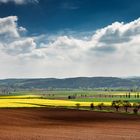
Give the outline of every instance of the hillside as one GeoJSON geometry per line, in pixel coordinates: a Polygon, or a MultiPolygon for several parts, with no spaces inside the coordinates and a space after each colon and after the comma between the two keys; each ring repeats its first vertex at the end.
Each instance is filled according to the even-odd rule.
{"type": "Polygon", "coordinates": [[[36,88],[39,89],[56,88],[70,88],[74,89],[81,88],[125,88],[140,87],[140,78],[126,78],[108,77],[78,77],[76,78],[71,78],[59,79],[53,78],[35,79],[10,79],[0,80],[0,88],[6,87],[11,88],[28,89],[32,89],[36,88]]]}

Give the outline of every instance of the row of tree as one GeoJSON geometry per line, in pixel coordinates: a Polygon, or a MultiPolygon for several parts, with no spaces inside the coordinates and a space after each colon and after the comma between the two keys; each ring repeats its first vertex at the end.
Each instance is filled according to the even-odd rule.
{"type": "Polygon", "coordinates": [[[117,97],[124,98],[129,98],[133,97],[136,98],[140,98],[140,93],[135,93],[135,94],[130,92],[128,93],[126,93],[122,95],[115,95],[111,94],[113,95],[108,94],[110,95],[104,94],[94,95],[90,95],[82,94],[78,96],[76,95],[78,94],[73,95],[69,95],[68,98],[69,99],[82,98],[92,97],[99,98],[113,98],[117,97]]]}
{"type": "Polygon", "coordinates": [[[129,108],[133,107],[133,111],[136,115],[137,114],[139,109],[140,109],[140,103],[139,102],[131,104],[130,102],[125,100],[126,101],[118,100],[117,101],[113,101],[112,103],[112,107],[114,107],[118,113],[120,107],[124,107],[125,112],[128,112],[128,108],[129,108]]]}
{"type": "MultiPolygon", "coordinates": [[[[111,107],[115,108],[115,109],[117,113],[122,106],[127,114],[129,108],[133,108],[133,112],[136,114],[138,114],[138,112],[140,108],[140,103],[138,102],[139,103],[135,103],[131,104],[129,101],[117,100],[116,101],[112,101],[112,103],[111,107]]],[[[104,103],[99,103],[97,107],[100,109],[98,110],[102,110],[105,106],[104,103]]],[[[94,103],[91,103],[90,105],[90,109],[93,110],[95,109],[94,103]]],[[[78,110],[80,107],[80,103],[77,103],[76,106],[78,110]]]]}

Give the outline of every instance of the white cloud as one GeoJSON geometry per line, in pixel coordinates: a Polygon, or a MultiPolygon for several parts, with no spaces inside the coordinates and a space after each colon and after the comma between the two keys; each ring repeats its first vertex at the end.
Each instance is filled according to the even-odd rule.
{"type": "Polygon", "coordinates": [[[4,3],[13,2],[16,4],[20,4],[19,5],[21,4],[32,3],[38,3],[40,1],[36,0],[0,0],[0,3],[4,3]]]}
{"type": "Polygon", "coordinates": [[[28,53],[33,50],[36,46],[36,45],[33,38],[27,37],[23,37],[19,34],[22,32],[24,32],[27,30],[23,27],[18,27],[17,22],[18,18],[15,16],[11,16],[4,18],[0,18],[0,48],[1,50],[8,53],[9,54],[16,55],[21,53],[25,54],[23,53],[28,53]]]}
{"type": "Polygon", "coordinates": [[[26,39],[14,41],[15,42],[10,43],[4,48],[7,53],[13,55],[24,54],[29,53],[33,51],[35,49],[36,45],[32,38],[26,38],[26,39]]]}
{"type": "Polygon", "coordinates": [[[0,18],[0,57],[1,55],[0,63],[1,67],[0,72],[0,78],[11,77],[59,77],[82,76],[126,76],[139,75],[140,68],[139,64],[140,60],[140,19],[138,19],[129,23],[117,22],[113,23],[110,25],[94,32],[94,34],[86,39],[80,39],[70,36],[59,36],[51,39],[47,44],[45,40],[48,36],[42,35],[34,37],[21,35],[21,32],[25,32],[27,28],[21,27],[17,24],[18,17],[14,16],[10,16],[12,17],[0,18]]]}
{"type": "Polygon", "coordinates": [[[19,36],[18,29],[17,31],[18,26],[17,28],[17,22],[16,24],[17,20],[18,20],[16,16],[11,16],[4,18],[0,18],[0,36],[2,36],[6,38],[10,37],[11,38],[18,38],[19,36]]]}

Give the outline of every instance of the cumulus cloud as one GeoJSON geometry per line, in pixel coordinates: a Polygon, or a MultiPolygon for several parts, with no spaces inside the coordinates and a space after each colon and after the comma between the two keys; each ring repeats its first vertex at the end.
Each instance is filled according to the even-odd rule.
{"type": "Polygon", "coordinates": [[[119,22],[115,22],[108,26],[97,30],[90,36],[85,37],[89,39],[82,39],[76,38],[72,36],[58,36],[50,40],[46,44],[45,38],[49,37],[46,35],[42,35],[34,37],[30,36],[23,36],[20,32],[26,32],[26,28],[22,27],[17,24],[18,18],[15,16],[9,16],[11,17],[0,18],[0,53],[1,57],[0,64],[3,67],[0,70],[0,77],[50,77],[59,77],[82,76],[128,76],[139,75],[140,67],[139,68],[140,54],[140,18],[128,23],[119,22]]]}
{"type": "Polygon", "coordinates": [[[5,38],[9,38],[7,37],[14,38],[18,38],[19,36],[19,34],[17,28],[17,20],[18,20],[16,16],[11,16],[4,18],[0,18],[0,35],[4,37],[5,38]]]}
{"type": "Polygon", "coordinates": [[[13,2],[16,4],[20,4],[19,5],[21,4],[32,3],[38,3],[40,1],[36,0],[0,0],[0,3],[4,3],[13,2]]]}
{"type": "Polygon", "coordinates": [[[7,53],[13,55],[22,54],[29,53],[35,49],[36,45],[32,38],[26,38],[26,39],[14,41],[15,42],[10,43],[6,46],[4,47],[6,48],[4,48],[7,53]]]}

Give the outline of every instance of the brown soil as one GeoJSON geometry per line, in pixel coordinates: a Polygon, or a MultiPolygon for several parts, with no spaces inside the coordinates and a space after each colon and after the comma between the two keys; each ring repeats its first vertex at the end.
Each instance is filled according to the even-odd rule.
{"type": "Polygon", "coordinates": [[[140,116],[132,115],[121,114],[111,113],[104,113],[88,111],[69,110],[61,109],[34,108],[23,108],[21,109],[0,109],[0,140],[140,140],[140,116]]]}

